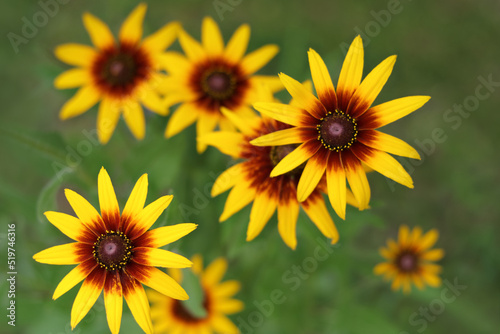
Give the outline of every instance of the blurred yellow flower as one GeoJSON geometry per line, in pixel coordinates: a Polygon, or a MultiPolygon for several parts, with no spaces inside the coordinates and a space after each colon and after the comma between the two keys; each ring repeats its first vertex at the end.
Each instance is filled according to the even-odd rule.
{"type": "Polygon", "coordinates": [[[175,241],[196,229],[196,224],[181,224],[148,230],[170,203],[173,196],[164,196],[145,207],[148,183],[146,173],[137,182],[121,214],[112,183],[106,170],[102,168],[98,177],[98,190],[101,215],[85,198],[66,188],[65,195],[77,217],[57,212],[45,212],[47,219],[62,232],[77,242],[51,247],[32,256],[37,262],[58,265],[79,264],[64,277],[55,290],[53,299],[57,299],[84,279],[84,281],[75,299],[71,312],[71,327],[73,328],[84,318],[103,290],[108,324],[112,333],[118,333],[120,329],[123,301],[124,297],[136,321],[147,334],[153,332],[148,301],[142,283],[169,297],[185,300],[188,296],[182,287],[172,278],[155,267],[183,268],[192,266],[191,261],[177,254],[157,248],[175,241]]]}
{"type": "Polygon", "coordinates": [[[430,262],[441,260],[445,252],[441,249],[431,249],[438,239],[439,234],[437,230],[433,229],[423,235],[421,227],[415,227],[411,232],[408,227],[404,225],[399,228],[398,242],[391,239],[387,240],[387,248],[380,248],[380,254],[388,261],[376,265],[374,269],[375,274],[380,275],[384,275],[385,279],[393,281],[391,286],[394,291],[401,287],[405,293],[411,292],[411,281],[420,289],[426,284],[435,288],[441,284],[441,280],[438,275],[441,271],[441,266],[432,263],[430,262]]]}
{"type": "Polygon", "coordinates": [[[126,19],[120,29],[118,41],[115,40],[108,26],[96,17],[87,12],[83,16],[83,21],[94,47],[74,43],[61,45],[55,49],[55,56],[65,63],[78,67],[64,72],[56,78],[54,83],[56,88],[63,89],[81,87],[73,97],[64,104],[60,112],[60,118],[64,120],[77,116],[85,112],[100,101],[97,118],[97,131],[100,142],[104,144],[108,142],[113,133],[121,114],[132,133],[137,139],[143,139],[145,135],[145,119],[142,105],[161,115],[166,115],[168,111],[164,105],[156,88],[163,79],[163,75],[159,73],[159,57],[175,40],[180,29],[180,23],[174,22],[168,24],[150,36],[142,39],[143,32],[142,25],[147,6],[140,3],[126,19]]]}
{"type": "MultiPolygon", "coordinates": [[[[202,256],[196,255],[191,258],[193,263],[192,272],[201,287],[200,306],[200,314],[195,314],[181,301],[167,297],[153,290],[146,291],[152,303],[151,312],[155,333],[175,333],[179,334],[190,333],[200,333],[207,334],[211,333],[232,334],[240,333],[238,328],[225,316],[239,312],[245,307],[241,301],[232,298],[240,289],[240,283],[235,280],[221,281],[227,269],[228,263],[224,258],[215,259],[204,271],[202,256]]],[[[183,280],[183,273],[178,269],[170,269],[169,272],[180,284],[183,280]]]]}
{"type": "MultiPolygon", "coordinates": [[[[260,76],[254,74],[271,60],[278,51],[278,47],[274,45],[267,45],[245,55],[250,35],[250,27],[245,24],[239,27],[225,47],[219,28],[212,18],[206,17],[202,24],[202,40],[201,44],[182,30],[179,35],[179,41],[186,56],[173,52],[168,52],[161,57],[163,66],[170,76],[158,86],[165,95],[165,103],[169,106],[181,103],[169,121],[165,134],[168,138],[180,132],[193,123],[197,121],[197,135],[200,136],[210,132],[218,125],[225,130],[234,128],[220,111],[220,107],[227,107],[237,114],[246,115],[252,115],[251,103],[256,102],[255,89],[259,84],[264,83],[268,84],[271,90],[276,91],[283,87],[278,78],[274,76],[260,76]]],[[[206,149],[206,145],[198,141],[197,150],[201,153],[206,149]]]]}

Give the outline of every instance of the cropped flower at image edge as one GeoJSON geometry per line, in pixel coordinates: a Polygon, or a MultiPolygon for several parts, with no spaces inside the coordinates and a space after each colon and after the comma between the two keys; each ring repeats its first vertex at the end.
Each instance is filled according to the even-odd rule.
{"type": "Polygon", "coordinates": [[[106,170],[102,168],[98,177],[98,191],[101,214],[83,197],[68,189],[64,190],[66,197],[77,217],[57,212],[45,212],[47,219],[62,232],[77,242],[51,247],[32,256],[37,262],[59,265],[79,264],[65,276],[54,291],[53,299],[57,299],[84,279],[84,281],[75,299],[71,312],[71,327],[73,328],[84,318],[103,290],[108,325],[112,333],[118,333],[120,329],[123,301],[124,297],[137,323],[147,333],[153,332],[148,301],[142,283],[171,298],[185,300],[188,296],[182,287],[172,278],[156,267],[177,268],[191,267],[192,262],[180,255],[159,248],[177,240],[195,229],[196,224],[178,224],[149,230],[170,203],[173,196],[164,196],[145,207],[148,184],[147,173],[137,181],[121,214],[112,183],[106,170]]]}

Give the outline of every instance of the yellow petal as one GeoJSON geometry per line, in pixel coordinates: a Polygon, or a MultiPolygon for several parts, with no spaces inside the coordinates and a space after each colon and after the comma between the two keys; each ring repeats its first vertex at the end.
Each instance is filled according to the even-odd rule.
{"type": "Polygon", "coordinates": [[[239,163],[229,168],[220,174],[213,184],[211,192],[211,196],[214,197],[226,191],[232,187],[236,185],[241,178],[244,171],[244,167],[243,163],[239,163]]]}
{"type": "Polygon", "coordinates": [[[439,237],[439,232],[435,229],[433,229],[429,231],[422,237],[418,246],[419,250],[426,250],[432,247],[436,242],[439,237]]]}
{"type": "Polygon", "coordinates": [[[129,128],[136,139],[141,140],[145,137],[145,119],[144,112],[140,104],[135,101],[129,100],[123,107],[123,116],[126,123],[129,128]]]}
{"type": "Polygon", "coordinates": [[[110,330],[112,334],[118,334],[120,329],[122,314],[123,305],[122,288],[120,279],[118,273],[114,274],[109,274],[107,280],[111,281],[106,283],[106,287],[104,289],[104,301],[108,325],[110,330]]]}
{"type": "Polygon", "coordinates": [[[426,283],[432,287],[439,287],[441,284],[441,279],[437,276],[433,274],[425,273],[423,274],[423,278],[426,283]]]}
{"type": "Polygon", "coordinates": [[[206,53],[200,43],[195,40],[188,34],[182,29],[179,33],[179,40],[180,44],[186,55],[191,61],[195,62],[200,60],[206,57],[206,53]]]}
{"type": "Polygon", "coordinates": [[[340,103],[344,103],[340,107],[345,109],[350,98],[359,85],[361,81],[363,69],[364,55],[363,43],[361,37],[358,35],[352,43],[348,51],[342,66],[337,86],[337,95],[340,103]]]}
{"type": "Polygon", "coordinates": [[[228,265],[227,261],[224,258],[220,257],[210,263],[205,270],[202,275],[202,282],[207,285],[210,286],[217,284],[221,281],[226,272],[228,265]]]}
{"type": "Polygon", "coordinates": [[[326,116],[327,112],[325,108],[318,99],[299,82],[296,80],[282,73],[279,74],[282,83],[293,98],[296,104],[301,108],[305,110],[313,116],[318,119],[326,116]]]}
{"type": "Polygon", "coordinates": [[[193,273],[200,276],[203,270],[203,257],[199,254],[194,254],[191,259],[193,263],[193,265],[191,269],[193,273]]]}
{"type": "Polygon", "coordinates": [[[173,195],[168,195],[160,198],[150,204],[143,209],[136,217],[133,223],[129,227],[125,233],[126,234],[131,236],[131,238],[137,237],[143,234],[155,223],[158,218],[169,205],[173,199],[173,195]]]}
{"type": "Polygon", "coordinates": [[[76,267],[71,270],[59,283],[55,290],[52,298],[55,300],[68,291],[88,276],[97,266],[97,264],[93,258],[80,264],[76,267]]]}
{"type": "Polygon", "coordinates": [[[349,104],[348,111],[352,117],[356,118],[363,113],[369,108],[380,92],[391,74],[397,57],[395,56],[390,56],[382,62],[369,73],[356,90],[349,104]]]}
{"type": "Polygon", "coordinates": [[[123,43],[125,42],[134,45],[138,44],[142,37],[143,31],[143,27],[142,27],[145,14],[147,9],[147,5],[145,3],[141,3],[133,10],[125,20],[120,29],[119,36],[120,42],[123,43]]]}
{"type": "Polygon", "coordinates": [[[245,53],[247,49],[248,43],[250,36],[250,28],[248,24],[243,24],[234,32],[226,47],[224,51],[224,57],[230,61],[234,63],[239,62],[245,53]]]}
{"type": "Polygon", "coordinates": [[[81,249],[81,244],[77,242],[74,243],[66,244],[51,247],[40,252],[34,255],[33,258],[36,261],[41,263],[61,265],[66,265],[77,264],[82,262],[81,249]]]}
{"type": "Polygon", "coordinates": [[[254,108],[263,114],[281,122],[295,126],[307,125],[307,117],[304,113],[299,107],[295,107],[290,105],[278,103],[269,103],[266,102],[262,103],[257,103],[253,104],[254,108]]]}
{"type": "Polygon", "coordinates": [[[134,247],[134,256],[133,261],[140,264],[147,266],[159,267],[182,268],[192,267],[192,262],[186,258],[178,254],[165,250],[156,248],[144,247],[134,247]]]}
{"type": "Polygon", "coordinates": [[[124,221],[128,220],[132,217],[139,214],[143,210],[147,195],[148,185],[148,174],[143,174],[136,183],[128,199],[123,211],[122,216],[124,221]]]}
{"type": "Polygon", "coordinates": [[[299,166],[306,161],[315,154],[319,149],[321,144],[317,144],[317,140],[311,140],[302,144],[283,158],[273,169],[270,176],[273,177],[286,173],[294,169],[299,166]]]}
{"type": "Polygon", "coordinates": [[[422,260],[433,261],[437,261],[442,259],[444,255],[444,251],[441,249],[433,249],[422,254],[421,257],[422,260]]]}
{"type": "Polygon", "coordinates": [[[168,115],[169,111],[168,107],[167,107],[162,99],[159,95],[152,87],[147,88],[149,89],[145,89],[141,92],[140,99],[141,103],[148,109],[155,113],[159,115],[164,116],[168,115]]]}
{"type": "MultiPolygon", "coordinates": [[[[197,131],[197,137],[201,137],[213,131],[217,125],[218,122],[220,117],[217,115],[212,115],[204,114],[199,116],[199,118],[196,125],[197,131]]],[[[203,153],[205,150],[207,146],[205,143],[198,141],[197,144],[197,149],[198,153],[203,153]]]]}
{"type": "Polygon", "coordinates": [[[61,120],[65,120],[79,115],[85,112],[97,103],[101,98],[101,94],[96,88],[91,85],[87,85],[79,89],[73,97],[64,104],[60,112],[59,116],[61,120]]]}
{"type": "Polygon", "coordinates": [[[370,198],[370,189],[366,174],[361,164],[357,162],[357,164],[348,165],[345,169],[347,179],[349,183],[351,189],[359,204],[359,209],[362,210],[367,209],[369,204],[370,198]]]}
{"type": "Polygon", "coordinates": [[[298,217],[299,211],[299,204],[294,197],[289,199],[286,203],[282,203],[278,204],[278,230],[281,237],[287,246],[294,250],[295,250],[297,244],[296,233],[296,225],[298,217]]]}
{"type": "Polygon", "coordinates": [[[183,288],[172,278],[166,274],[162,271],[154,267],[151,267],[147,275],[141,278],[140,282],[165,295],[172,298],[182,300],[186,300],[189,298],[187,294],[183,288]]]}
{"type": "Polygon", "coordinates": [[[115,43],[114,37],[109,28],[105,23],[93,15],[86,12],[83,16],[84,25],[90,37],[93,44],[99,49],[103,49],[107,48],[112,47],[115,43]]]}
{"type": "Polygon", "coordinates": [[[303,202],[316,188],[319,182],[325,174],[329,153],[328,150],[326,153],[322,150],[310,158],[307,162],[305,166],[299,181],[297,188],[297,198],[299,202],[303,202]]]}
{"type": "Polygon", "coordinates": [[[100,270],[96,270],[85,280],[80,289],[74,301],[73,306],[71,312],[71,324],[72,330],[83,319],[90,309],[94,304],[99,296],[104,286],[106,274],[100,270]]]}
{"type": "Polygon", "coordinates": [[[65,189],[65,195],[68,201],[78,217],[83,224],[89,229],[98,235],[100,233],[100,229],[104,229],[104,225],[100,216],[96,209],[84,198],[80,195],[73,191],[69,189],[65,189]]]}
{"type": "MultiPolygon", "coordinates": [[[[253,75],[249,80],[251,86],[264,86],[271,94],[280,91],[284,89],[284,87],[279,76],[275,75],[270,76],[264,75],[253,75]]],[[[263,97],[259,94],[254,101],[249,102],[251,103],[256,102],[272,102],[275,100],[273,96],[263,97]]]]}
{"type": "Polygon", "coordinates": [[[225,316],[220,314],[216,314],[213,318],[210,319],[211,326],[212,326],[214,330],[220,333],[229,334],[236,334],[240,333],[240,332],[237,326],[226,317],[225,316]]]}
{"type": "Polygon", "coordinates": [[[177,52],[167,51],[169,52],[165,52],[158,56],[158,60],[161,67],[165,69],[169,74],[173,73],[178,74],[187,73],[192,66],[189,60],[183,55],[177,52]]]}
{"type": "Polygon", "coordinates": [[[64,72],[55,78],[54,82],[54,86],[59,89],[73,88],[86,85],[90,83],[91,78],[89,70],[80,68],[74,68],[76,69],[71,69],[64,72]]]}
{"type": "Polygon", "coordinates": [[[224,107],[221,107],[221,112],[240,132],[246,135],[253,135],[260,127],[262,122],[260,117],[255,114],[249,117],[245,117],[228,109],[224,107]]]}
{"type": "Polygon", "coordinates": [[[44,213],[48,220],[63,233],[72,239],[78,241],[84,241],[84,236],[89,233],[88,229],[82,224],[80,220],[75,217],[62,213],[49,211],[44,213]]]}
{"type": "Polygon", "coordinates": [[[245,76],[246,75],[250,75],[256,72],[264,66],[278,53],[279,49],[278,45],[266,45],[246,55],[241,61],[240,65],[245,76]]]}
{"type": "Polygon", "coordinates": [[[54,52],[56,57],[60,60],[68,64],[78,66],[86,67],[90,67],[94,62],[95,56],[96,58],[98,54],[96,50],[90,46],[72,43],[57,46],[54,52]]]}
{"type": "Polygon", "coordinates": [[[144,332],[148,334],[153,334],[153,328],[151,320],[149,303],[146,294],[142,285],[137,282],[129,287],[124,286],[124,297],[131,312],[134,318],[144,332]]]}
{"type": "Polygon", "coordinates": [[[336,97],[334,87],[330,75],[326,66],[323,60],[315,50],[309,48],[308,57],[310,66],[311,74],[318,97],[322,101],[327,101],[331,103],[336,101],[336,97]]]}
{"type": "Polygon", "coordinates": [[[97,128],[99,141],[103,144],[106,144],[110,139],[115,129],[120,117],[121,113],[121,107],[116,101],[109,99],[103,99],[99,106],[97,118],[97,128]]]}
{"type": "Polygon", "coordinates": [[[157,31],[144,39],[142,43],[142,46],[151,52],[160,52],[164,50],[170,46],[176,39],[181,28],[181,26],[179,22],[174,21],[167,24],[157,31]]]}
{"type": "Polygon", "coordinates": [[[204,17],[202,24],[202,40],[203,46],[206,51],[208,55],[219,55],[223,52],[224,44],[222,36],[219,28],[215,21],[210,17],[204,17]]]}
{"type": "Polygon", "coordinates": [[[270,195],[266,193],[258,193],[255,198],[250,215],[250,221],[248,226],[247,233],[246,241],[250,241],[260,234],[260,233],[268,221],[276,210],[277,202],[277,196],[270,195]]]}
{"type": "Polygon", "coordinates": [[[403,225],[401,226],[400,226],[398,234],[398,243],[402,246],[408,245],[410,240],[409,241],[410,231],[407,225],[403,225]]]}
{"type": "Polygon", "coordinates": [[[392,264],[385,262],[377,264],[374,268],[374,272],[376,275],[380,275],[385,274],[388,272],[392,270],[392,264]]]}
{"type": "Polygon", "coordinates": [[[257,138],[249,142],[253,145],[258,146],[277,146],[302,143],[307,140],[313,138],[317,135],[317,130],[313,128],[299,127],[290,128],[273,132],[257,138]]]}
{"type": "Polygon", "coordinates": [[[221,283],[215,286],[213,291],[212,292],[213,296],[217,298],[228,298],[236,294],[241,289],[241,285],[239,281],[233,280],[230,280],[222,282],[221,283]]]}
{"type": "Polygon", "coordinates": [[[224,208],[223,212],[219,219],[220,223],[224,221],[250,203],[255,197],[256,192],[254,188],[250,186],[247,182],[238,182],[230,192],[227,198],[224,208]]]}
{"type": "Polygon", "coordinates": [[[327,209],[322,196],[315,196],[313,197],[309,197],[306,201],[302,202],[302,206],[304,210],[309,217],[325,237],[332,239],[331,243],[334,244],[338,242],[339,238],[339,234],[335,225],[327,209]]]}
{"type": "Polygon", "coordinates": [[[115,192],[110,178],[106,170],[102,167],[99,173],[98,180],[98,192],[99,200],[101,211],[101,215],[105,221],[115,223],[115,227],[114,225],[113,228],[118,228],[120,219],[120,211],[115,192]]]}
{"type": "Polygon", "coordinates": [[[195,105],[187,103],[184,103],[174,112],[169,121],[166,129],[165,136],[169,138],[180,132],[193,123],[197,120],[199,116],[199,112],[197,110],[195,105]]]}
{"type": "Polygon", "coordinates": [[[178,240],[191,232],[196,229],[197,225],[190,223],[186,223],[182,224],[178,224],[169,226],[165,226],[161,227],[151,230],[147,231],[144,235],[144,240],[147,240],[148,247],[156,248],[164,246],[178,240]]]}
{"type": "Polygon", "coordinates": [[[215,132],[212,132],[199,137],[196,139],[201,143],[213,146],[223,153],[231,156],[235,158],[241,157],[243,146],[246,142],[243,134],[235,132],[219,131],[215,132]]]}
{"type": "Polygon", "coordinates": [[[328,196],[331,204],[333,208],[339,217],[345,220],[346,210],[346,199],[347,195],[346,186],[346,175],[341,163],[336,154],[332,153],[329,158],[328,167],[326,170],[327,186],[328,196]]]}
{"type": "Polygon", "coordinates": [[[214,309],[216,312],[220,312],[227,315],[237,313],[244,309],[244,304],[240,300],[232,299],[228,299],[230,300],[225,300],[221,301],[216,304],[215,305],[214,309]]]}
{"type": "Polygon", "coordinates": [[[358,138],[358,141],[370,147],[389,153],[397,155],[411,158],[416,159],[420,159],[419,153],[412,147],[402,140],[393,136],[374,130],[364,130],[358,138]]]}

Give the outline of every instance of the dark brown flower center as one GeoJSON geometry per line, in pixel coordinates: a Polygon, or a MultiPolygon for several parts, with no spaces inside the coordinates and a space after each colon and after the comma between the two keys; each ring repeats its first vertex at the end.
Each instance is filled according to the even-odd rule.
{"type": "Polygon", "coordinates": [[[106,231],[106,234],[101,235],[94,244],[93,249],[93,255],[100,267],[110,271],[123,268],[128,263],[131,257],[131,251],[132,247],[129,240],[126,235],[122,232],[110,231],[106,231]]]}
{"type": "Polygon", "coordinates": [[[328,112],[327,116],[321,119],[321,123],[317,126],[318,134],[319,134],[318,138],[324,146],[327,149],[338,152],[350,147],[356,140],[358,132],[356,120],[343,112],[337,110],[334,112],[328,112]]]}
{"type": "MultiPolygon", "coordinates": [[[[173,302],[173,306],[172,311],[174,316],[178,319],[188,323],[197,323],[207,318],[205,317],[198,317],[188,310],[181,300],[174,300],[173,302]]],[[[205,310],[206,310],[208,315],[208,300],[206,295],[205,293],[205,297],[202,305],[205,310]]]]}
{"type": "Polygon", "coordinates": [[[399,269],[404,272],[411,272],[415,271],[418,267],[418,259],[417,255],[412,252],[407,251],[402,253],[396,258],[396,264],[399,269]]]}
{"type": "Polygon", "coordinates": [[[231,98],[235,91],[236,81],[235,77],[230,72],[222,70],[208,70],[202,77],[201,81],[201,85],[203,92],[211,98],[217,100],[222,101],[231,98]]]}

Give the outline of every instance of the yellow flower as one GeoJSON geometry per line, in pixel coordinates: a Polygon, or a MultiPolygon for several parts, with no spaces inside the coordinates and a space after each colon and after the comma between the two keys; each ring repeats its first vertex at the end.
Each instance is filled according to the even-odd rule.
{"type": "Polygon", "coordinates": [[[124,297],[136,321],[146,333],[153,333],[148,301],[142,284],[149,286],[161,293],[173,298],[185,300],[189,298],[184,290],[176,281],[156,267],[183,268],[192,266],[191,261],[177,254],[158,248],[177,240],[195,229],[196,224],[181,224],[148,230],[169,205],[173,196],[164,196],[145,207],[148,183],[146,173],[137,182],[121,214],[112,183],[106,171],[103,167],[98,175],[98,190],[101,215],[97,212],[93,206],[81,196],[69,189],[65,190],[66,198],[78,217],[56,212],[45,212],[47,219],[62,232],[77,242],[51,247],[32,256],[37,262],[60,265],[79,264],[65,276],[54,292],[53,299],[57,299],[84,279],[84,281],[75,299],[71,312],[71,323],[72,329],[84,318],[103,290],[108,324],[112,333],[118,333],[120,328],[123,301],[124,297]]]}
{"type": "Polygon", "coordinates": [[[361,38],[357,36],[351,45],[341,70],[336,92],[327,68],[320,56],[312,48],[308,54],[312,78],[318,97],[315,96],[298,82],[285,74],[279,74],[284,86],[296,101],[299,107],[276,103],[257,103],[253,106],[262,113],[294,127],[269,134],[253,141],[252,144],[262,146],[288,145],[292,144],[300,145],[282,160],[271,172],[271,176],[277,176],[288,172],[305,163],[303,172],[297,188],[297,195],[300,202],[306,200],[325,173],[329,198],[332,205],[339,216],[345,219],[346,196],[346,178],[362,211],[369,206],[370,190],[363,163],[374,170],[408,187],[413,188],[413,182],[410,176],[398,162],[389,153],[412,158],[419,159],[418,152],[402,140],[375,130],[404,116],[419,108],[430,99],[426,96],[413,96],[401,98],[375,106],[371,106],[390,75],[397,56],[388,57],[367,75],[361,83],[363,67],[363,47],[361,38]]]}
{"type": "Polygon", "coordinates": [[[61,61],[78,67],[64,72],[55,79],[55,87],[61,89],[80,87],[76,94],[64,104],[60,112],[60,118],[64,120],[77,116],[85,112],[100,101],[97,118],[97,131],[100,142],[104,144],[108,142],[113,133],[121,114],[132,133],[137,139],[143,139],[145,134],[145,117],[141,105],[161,115],[166,115],[167,111],[157,91],[157,87],[164,77],[158,73],[159,67],[159,58],[166,48],[174,42],[180,29],[180,25],[176,22],[169,23],[153,34],[141,40],[143,33],[142,25],[147,6],[140,3],[127,18],[120,29],[118,41],[115,40],[108,26],[96,17],[88,13],[83,14],[83,20],[85,27],[89,34],[94,47],[74,43],[61,45],[55,49],[55,54],[61,61]]]}
{"type": "MultiPolygon", "coordinates": [[[[270,176],[272,169],[294,149],[297,145],[269,146],[262,147],[254,146],[249,142],[260,136],[282,130],[291,128],[291,126],[265,116],[261,117],[257,116],[243,118],[223,107],[222,112],[240,132],[230,131],[213,132],[198,138],[204,143],[215,146],[222,152],[242,161],[226,170],[216,179],[211,192],[213,197],[232,188],[228,196],[220,221],[224,221],[253,201],[246,241],[250,241],[258,236],[277,209],[278,215],[278,230],[281,237],[288,247],[295,249],[297,244],[296,227],[300,206],[326,238],[330,238],[334,244],[338,241],[339,235],[335,225],[325,205],[322,194],[326,191],[326,183],[324,178],[305,200],[300,204],[297,199],[297,185],[303,172],[303,165],[298,167],[284,174],[274,177],[270,176]]],[[[273,97],[263,89],[259,89],[258,93],[261,101],[272,101],[273,97]]],[[[347,190],[347,202],[357,207],[357,203],[351,191],[347,190]]]]}
{"type": "Polygon", "coordinates": [[[411,281],[420,289],[423,289],[424,284],[434,287],[440,286],[441,280],[438,275],[441,271],[441,266],[429,262],[441,260],[445,252],[441,249],[431,249],[436,242],[439,235],[437,230],[433,229],[423,235],[421,227],[415,227],[411,232],[408,227],[404,225],[399,228],[398,243],[391,239],[387,240],[387,248],[381,248],[380,253],[388,262],[379,263],[374,269],[375,274],[380,275],[384,275],[385,279],[392,280],[392,289],[396,290],[402,287],[405,293],[411,292],[411,281]]]}
{"type": "MultiPolygon", "coordinates": [[[[178,133],[193,123],[197,121],[197,135],[200,136],[210,132],[218,125],[223,129],[229,129],[233,127],[220,111],[220,107],[226,107],[239,114],[246,115],[253,115],[250,104],[256,102],[255,95],[255,88],[262,83],[267,83],[273,91],[281,89],[282,85],[277,77],[253,75],[257,71],[270,61],[278,51],[278,47],[274,45],[266,45],[245,56],[251,29],[246,25],[239,26],[225,48],[219,28],[212,18],[207,17],[203,20],[202,29],[202,45],[182,30],[179,35],[179,40],[186,57],[178,53],[168,52],[162,57],[162,63],[170,76],[159,85],[161,90],[166,96],[165,103],[169,106],[178,103],[182,103],[171,117],[167,126],[165,134],[168,138],[178,133]]],[[[198,152],[203,152],[206,148],[205,144],[198,142],[197,146],[198,152]]]]}
{"type": "MultiPolygon", "coordinates": [[[[227,261],[221,257],[215,260],[203,271],[202,257],[196,254],[192,259],[193,265],[191,269],[195,277],[201,286],[202,296],[200,300],[203,315],[198,315],[191,311],[181,301],[170,298],[151,290],[147,292],[148,296],[152,303],[151,314],[153,321],[155,333],[185,333],[208,334],[213,333],[234,334],[239,333],[238,328],[225,316],[242,311],[244,306],[242,302],[232,298],[240,289],[240,282],[232,280],[220,282],[227,269],[227,261]]],[[[182,272],[178,269],[171,269],[170,273],[180,284],[183,279],[182,272]]]]}

